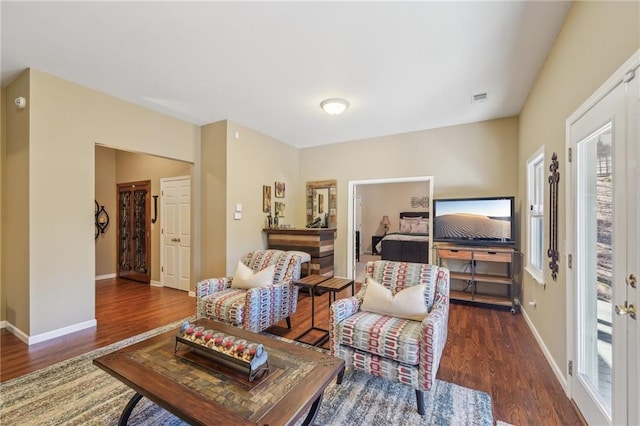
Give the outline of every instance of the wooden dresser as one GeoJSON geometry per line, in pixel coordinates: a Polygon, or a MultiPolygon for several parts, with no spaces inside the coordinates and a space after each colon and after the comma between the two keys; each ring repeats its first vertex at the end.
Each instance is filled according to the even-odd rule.
{"type": "Polygon", "coordinates": [[[330,276],[334,276],[334,241],[336,228],[272,228],[263,230],[267,235],[267,240],[268,248],[288,251],[293,250],[301,251],[309,253],[311,257],[311,274],[330,276]]]}

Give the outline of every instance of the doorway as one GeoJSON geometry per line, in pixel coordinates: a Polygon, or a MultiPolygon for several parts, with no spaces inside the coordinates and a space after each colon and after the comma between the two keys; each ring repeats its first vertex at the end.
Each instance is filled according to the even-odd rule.
{"type": "Polygon", "coordinates": [[[190,283],[190,274],[191,254],[190,250],[191,242],[191,179],[187,176],[180,177],[164,178],[160,179],[161,193],[161,243],[160,247],[162,263],[161,268],[161,285],[181,290],[188,291],[190,283]]]}
{"type": "MultiPolygon", "coordinates": [[[[361,252],[367,245],[367,235],[361,231],[365,226],[363,216],[368,208],[365,200],[358,201],[358,186],[379,185],[403,183],[417,183],[424,184],[424,192],[426,192],[428,199],[428,205],[431,205],[433,197],[433,189],[434,181],[433,176],[415,176],[417,177],[390,178],[350,181],[348,183],[348,219],[347,252],[347,276],[356,279],[356,253],[358,249],[355,244],[356,240],[356,230],[360,230],[359,239],[361,252]]],[[[407,204],[397,208],[398,211],[406,210],[410,210],[411,195],[406,200],[407,204]]],[[[429,240],[429,244],[428,253],[432,252],[432,244],[429,240]]],[[[431,229],[432,223],[430,217],[429,222],[429,229],[431,229]]],[[[383,215],[380,215],[379,222],[383,215]]]]}
{"type": "Polygon", "coordinates": [[[150,283],[150,199],[149,195],[152,182],[148,180],[117,184],[118,191],[117,240],[118,254],[117,273],[118,277],[142,282],[148,284],[150,283]]]}
{"type": "Polygon", "coordinates": [[[577,111],[567,120],[568,142],[572,158],[568,164],[569,171],[567,220],[570,263],[568,271],[568,321],[570,357],[574,364],[570,385],[572,397],[588,424],[637,424],[640,419],[638,404],[638,365],[640,330],[636,312],[640,299],[636,283],[640,264],[638,247],[640,243],[638,210],[638,119],[637,104],[640,92],[636,72],[640,62],[640,56],[636,53],[635,60],[626,64],[577,111]]]}

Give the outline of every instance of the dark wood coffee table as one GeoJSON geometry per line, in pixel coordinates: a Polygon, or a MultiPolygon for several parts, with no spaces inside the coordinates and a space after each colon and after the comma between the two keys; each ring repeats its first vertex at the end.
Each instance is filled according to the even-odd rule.
{"type": "Polygon", "coordinates": [[[269,355],[269,374],[250,382],[245,372],[200,355],[196,352],[185,354],[176,353],[176,329],[95,359],[94,364],[136,391],[122,413],[119,424],[124,425],[138,401],[144,396],[189,423],[195,425],[219,424],[232,425],[279,425],[292,424],[310,410],[303,424],[312,424],[319,408],[324,390],[331,380],[344,371],[344,361],[321,352],[296,344],[245,331],[239,328],[208,320],[202,319],[194,323],[210,329],[262,344],[269,355]]]}

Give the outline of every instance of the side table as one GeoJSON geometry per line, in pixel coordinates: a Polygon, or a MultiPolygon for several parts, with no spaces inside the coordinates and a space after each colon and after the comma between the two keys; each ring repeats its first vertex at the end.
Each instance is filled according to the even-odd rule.
{"type": "Polygon", "coordinates": [[[376,248],[377,244],[385,237],[381,235],[374,235],[370,238],[372,238],[372,254],[374,255],[378,255],[380,254],[376,248]]]}
{"type": "Polygon", "coordinates": [[[303,278],[293,284],[301,287],[310,289],[312,301],[311,327],[299,335],[293,340],[301,341],[300,339],[310,332],[314,330],[322,332],[322,335],[311,344],[315,346],[320,346],[328,340],[329,336],[329,330],[315,326],[315,293],[316,289],[326,291],[329,296],[329,309],[332,302],[335,301],[338,293],[351,285],[351,289],[352,297],[355,293],[355,282],[353,279],[338,277],[328,277],[316,275],[312,275],[303,278]]]}
{"type": "Polygon", "coordinates": [[[293,283],[295,285],[302,288],[309,289],[311,300],[311,327],[293,339],[295,340],[310,344],[315,346],[321,344],[325,338],[324,333],[329,331],[315,326],[315,287],[321,283],[332,278],[327,276],[317,275],[308,275],[293,283]],[[306,335],[314,330],[323,332],[322,336],[311,343],[300,340],[306,335]]]}

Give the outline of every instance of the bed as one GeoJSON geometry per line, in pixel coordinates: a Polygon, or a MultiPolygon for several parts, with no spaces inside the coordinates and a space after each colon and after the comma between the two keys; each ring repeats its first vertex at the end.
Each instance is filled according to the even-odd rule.
{"type": "Polygon", "coordinates": [[[377,248],[381,255],[381,260],[401,261],[419,263],[429,263],[429,229],[428,222],[429,212],[400,212],[399,232],[387,233],[380,242],[377,248]]]}

